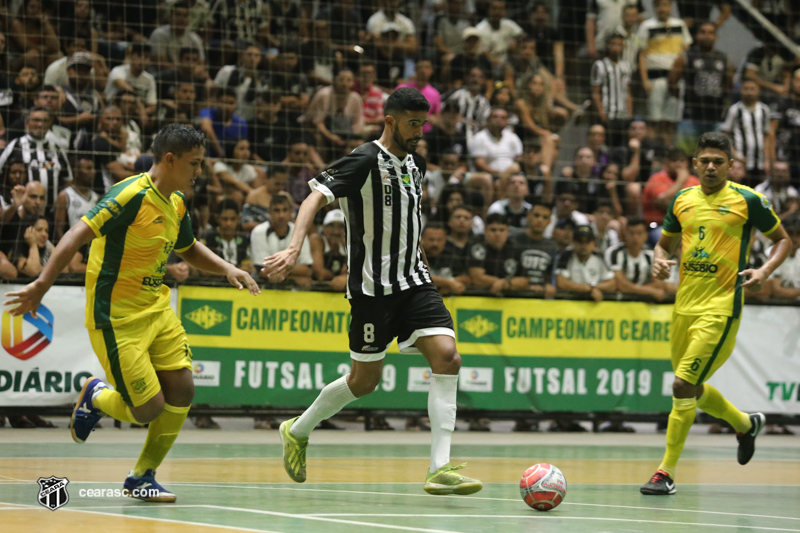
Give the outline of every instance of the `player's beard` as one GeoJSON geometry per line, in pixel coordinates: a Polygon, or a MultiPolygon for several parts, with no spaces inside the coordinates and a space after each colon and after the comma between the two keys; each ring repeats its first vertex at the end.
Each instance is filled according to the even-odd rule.
{"type": "Polygon", "coordinates": [[[393,131],[393,142],[399,147],[405,151],[409,153],[414,153],[416,150],[416,146],[409,143],[410,139],[404,139],[398,131],[393,131]]]}

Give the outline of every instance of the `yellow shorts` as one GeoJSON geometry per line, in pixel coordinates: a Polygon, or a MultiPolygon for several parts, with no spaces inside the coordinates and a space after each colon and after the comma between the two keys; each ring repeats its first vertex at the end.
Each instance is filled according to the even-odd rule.
{"type": "Polygon", "coordinates": [[[186,368],[192,370],[192,355],[184,329],[171,307],[164,311],[114,328],[89,330],[91,344],[106,373],[108,381],[122,396],[124,401],[130,406],[140,406],[155,396],[161,390],[156,372],[186,368]]]}
{"type": "Polygon", "coordinates": [[[671,328],[671,339],[672,365],[676,376],[695,385],[701,385],[715,373],[729,357],[733,350],[740,322],[739,318],[715,315],[684,315],[675,313],[673,317],[671,328]]]}

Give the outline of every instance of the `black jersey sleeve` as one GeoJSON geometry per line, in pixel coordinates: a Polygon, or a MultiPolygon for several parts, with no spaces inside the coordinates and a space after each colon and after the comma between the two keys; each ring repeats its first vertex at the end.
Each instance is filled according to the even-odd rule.
{"type": "Polygon", "coordinates": [[[329,204],[338,198],[356,195],[363,186],[373,167],[377,165],[377,157],[375,151],[371,148],[372,142],[359,147],[349,154],[333,163],[325,170],[308,182],[311,189],[318,191],[325,195],[329,204]]]}

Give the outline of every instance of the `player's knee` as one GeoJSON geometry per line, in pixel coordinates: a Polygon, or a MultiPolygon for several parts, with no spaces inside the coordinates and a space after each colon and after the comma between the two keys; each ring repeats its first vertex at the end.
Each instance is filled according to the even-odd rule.
{"type": "Polygon", "coordinates": [[[363,374],[363,373],[357,376],[351,376],[351,378],[348,382],[348,386],[352,394],[358,398],[365,396],[374,391],[381,381],[381,372],[374,375],[370,374],[363,374]]]}
{"type": "Polygon", "coordinates": [[[694,385],[680,378],[676,377],[673,382],[673,396],[677,398],[691,398],[695,397],[697,387],[694,385]]]}
{"type": "Polygon", "coordinates": [[[136,420],[141,424],[146,424],[151,422],[160,416],[164,409],[164,395],[160,392],[144,404],[140,406],[131,407],[131,412],[136,420]]]}
{"type": "Polygon", "coordinates": [[[437,374],[443,374],[452,375],[457,374],[461,367],[462,360],[454,345],[453,346],[440,352],[434,364],[432,364],[432,371],[437,374]]]}

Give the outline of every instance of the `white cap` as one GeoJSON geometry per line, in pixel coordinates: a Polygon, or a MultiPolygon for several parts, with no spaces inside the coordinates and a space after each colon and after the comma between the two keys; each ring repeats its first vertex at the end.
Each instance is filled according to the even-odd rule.
{"type": "Polygon", "coordinates": [[[393,31],[399,34],[402,33],[401,30],[400,26],[396,23],[392,22],[388,22],[381,28],[380,32],[381,34],[385,34],[390,32],[393,31]]]}
{"type": "Polygon", "coordinates": [[[462,40],[465,40],[470,37],[477,37],[480,39],[481,35],[480,31],[475,27],[466,27],[462,32],[462,40]]]}
{"type": "Polygon", "coordinates": [[[323,225],[326,225],[337,222],[344,224],[345,222],[345,216],[342,210],[338,209],[335,209],[330,211],[326,214],[324,218],[323,225]]]}

